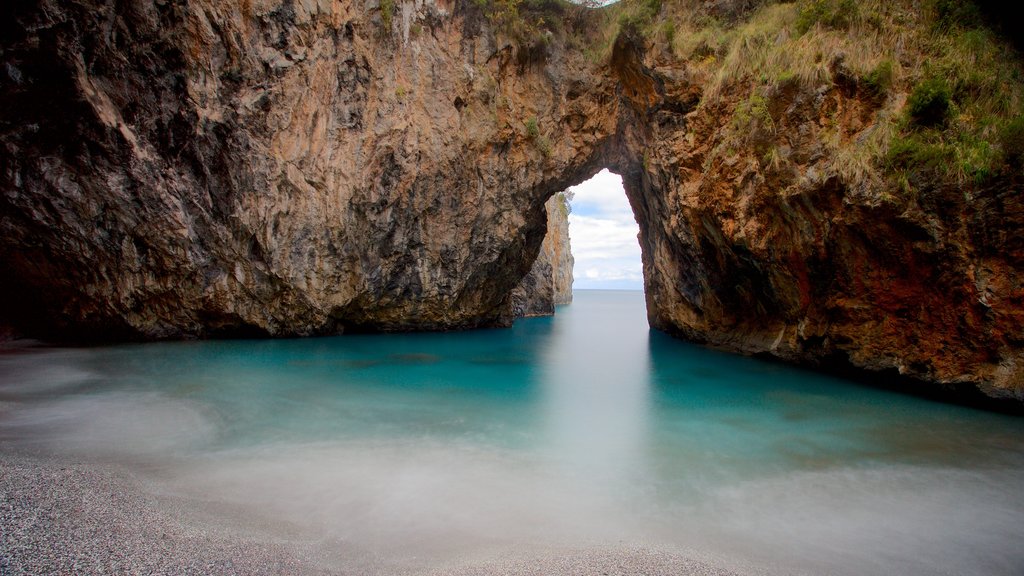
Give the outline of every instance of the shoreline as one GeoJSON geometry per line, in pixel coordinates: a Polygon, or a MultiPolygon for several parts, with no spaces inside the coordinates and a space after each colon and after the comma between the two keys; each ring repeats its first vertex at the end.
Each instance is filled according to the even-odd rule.
{"type": "Polygon", "coordinates": [[[230,519],[213,517],[201,522],[202,503],[166,497],[147,490],[146,482],[125,467],[111,464],[70,461],[0,448],[0,575],[95,573],[139,574],[330,574],[318,566],[319,560],[311,548],[281,539],[272,540],[231,525],[230,519]]]}
{"type": "MultiPolygon", "coordinates": [[[[345,549],[344,542],[327,542],[307,532],[249,523],[242,513],[235,515],[215,504],[162,494],[146,480],[122,465],[64,460],[54,456],[27,453],[0,445],[0,572],[3,576],[69,573],[294,575],[391,574],[407,576],[531,575],[558,574],[578,576],[601,574],[628,576],[741,576],[738,572],[716,565],[712,560],[639,546],[604,546],[487,553],[412,566],[387,558],[345,549]]],[[[760,574],[764,572],[743,570],[742,574],[760,574]]]]}

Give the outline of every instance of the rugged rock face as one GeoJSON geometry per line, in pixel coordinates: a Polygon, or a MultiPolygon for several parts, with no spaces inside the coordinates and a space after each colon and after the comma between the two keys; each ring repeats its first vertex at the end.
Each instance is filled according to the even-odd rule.
{"type": "MultiPolygon", "coordinates": [[[[950,386],[975,386],[991,397],[1024,399],[1024,202],[1020,199],[1021,165],[1012,159],[999,173],[957,179],[922,161],[894,179],[877,160],[864,175],[846,165],[862,143],[883,140],[877,133],[901,128],[892,118],[907,118],[908,94],[894,90],[884,98],[870,79],[853,74],[839,54],[815,70],[824,80],[782,79],[760,88],[718,84],[716,98],[702,93],[702,104],[684,116],[675,115],[673,97],[697,86],[707,92],[716,80],[692,65],[680,73],[676,59],[650,53],[645,60],[659,85],[659,103],[647,110],[644,167],[640,180],[624,180],[640,224],[650,325],[684,338],[746,353],[759,353],[814,366],[851,366],[872,371],[885,371],[950,386]]],[[[1019,86],[1004,85],[1005,99],[1019,102],[1019,86]]],[[[960,151],[946,154],[944,162],[959,162],[960,151]]],[[[913,65],[915,56],[902,54],[904,65],[913,65]]],[[[969,49],[957,57],[975,57],[969,49]]],[[[1001,145],[993,133],[991,146],[1001,145]]]]}
{"type": "Polygon", "coordinates": [[[538,254],[530,271],[512,293],[513,311],[517,316],[530,316],[549,315],[555,313],[555,306],[570,303],[572,299],[572,270],[574,261],[571,252],[568,217],[569,211],[564,196],[557,195],[550,198],[545,205],[547,217],[547,231],[538,254]]]}
{"type": "Polygon", "coordinates": [[[881,197],[864,187],[853,188],[825,164],[818,133],[829,110],[842,113],[851,139],[868,129],[879,107],[863,94],[846,95],[839,87],[817,94],[782,89],[768,100],[776,133],[757,135],[787,149],[793,160],[783,171],[764,164],[756,142],[729,157],[708,160],[716,141],[717,114],[712,110],[689,117],[686,128],[658,127],[653,138],[677,142],[694,133],[697,147],[655,148],[642,184],[632,192],[644,214],[672,214],[667,220],[649,216],[641,220],[649,317],[653,326],[692,340],[750,353],[763,353],[814,365],[837,362],[871,370],[896,370],[901,374],[944,383],[975,383],[990,395],[1024,398],[1021,357],[1024,244],[1024,206],[1017,197],[1018,184],[1003,182],[969,191],[954,186],[925,184],[916,202],[881,197]],[[708,172],[701,167],[708,161],[716,163],[708,172]]]}
{"type": "Polygon", "coordinates": [[[571,246],[568,217],[569,213],[569,205],[564,195],[556,195],[549,200],[545,207],[549,213],[548,230],[541,251],[552,262],[553,274],[553,304],[558,305],[564,305],[572,302],[572,296],[574,258],[571,251],[571,246]]]}
{"type": "Polygon", "coordinates": [[[510,293],[528,271],[545,235],[544,203],[549,196],[599,169],[597,151],[612,146],[616,117],[605,108],[616,101],[614,81],[592,74],[582,57],[555,48],[546,67],[518,62],[514,48],[481,27],[482,15],[445,3],[402,3],[388,16],[378,6],[329,1],[268,1],[237,4],[198,0],[185,3],[141,1],[116,6],[102,2],[16,2],[3,34],[1,260],[5,317],[24,331],[51,338],[169,338],[243,333],[277,335],[332,333],[347,330],[439,329],[508,324],[513,316],[510,293]]]}
{"type": "MultiPolygon", "coordinates": [[[[824,137],[856,143],[905,105],[905,91],[884,98],[845,71],[841,58],[812,81],[779,81],[752,105],[749,89],[722,81],[707,59],[682,61],[625,25],[604,59],[588,57],[563,33],[526,46],[503,38],[472,2],[353,3],[341,1],[166,2],[141,0],[113,5],[92,0],[15,2],[3,26],[0,60],[0,271],[3,320],[23,332],[50,338],[172,338],[234,334],[299,335],[359,330],[442,329],[505,324],[528,308],[513,294],[535,263],[564,259],[541,248],[546,234],[545,201],[606,166],[621,175],[640,226],[649,319],[653,326],[696,341],[813,364],[839,362],[870,370],[892,369],[928,382],[973,384],[991,395],[1024,398],[1024,211],[1014,176],[965,187],[937,178],[914,181],[915,197],[886,195],[890,181],[855,179],[838,167],[824,137]],[[722,129],[742,115],[745,138],[731,141],[722,129]]],[[[759,4],[744,1],[738,15],[759,4]]]]}

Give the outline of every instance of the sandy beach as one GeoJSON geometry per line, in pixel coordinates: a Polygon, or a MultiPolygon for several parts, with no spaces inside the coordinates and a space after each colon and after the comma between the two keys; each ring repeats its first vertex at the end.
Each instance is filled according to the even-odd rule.
{"type": "Polygon", "coordinates": [[[690,557],[649,548],[623,547],[536,551],[508,551],[489,556],[417,565],[346,551],[344,542],[327,542],[312,534],[283,526],[247,525],[244,512],[222,509],[215,503],[187,500],[155,493],[145,480],[120,466],[100,463],[63,462],[51,457],[0,450],[0,575],[95,574],[156,575],[206,574],[267,575],[392,574],[434,576],[504,575],[660,575],[727,576],[740,574],[690,557]]]}

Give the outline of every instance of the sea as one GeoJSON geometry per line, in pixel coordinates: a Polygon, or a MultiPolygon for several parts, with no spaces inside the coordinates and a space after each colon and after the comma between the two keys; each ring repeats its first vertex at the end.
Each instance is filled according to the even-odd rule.
{"type": "Polygon", "coordinates": [[[904,575],[1024,575],[1024,419],[932,400],[765,360],[725,353],[675,339],[648,327],[642,291],[580,291],[552,317],[521,319],[511,328],[440,333],[382,334],[293,339],[192,341],[69,348],[38,347],[0,355],[0,438],[7,449],[130,470],[161,495],[238,510],[268,526],[280,525],[400,565],[439,565],[475,555],[556,547],[643,546],[727,558],[737,566],[759,566],[771,574],[904,575]]]}

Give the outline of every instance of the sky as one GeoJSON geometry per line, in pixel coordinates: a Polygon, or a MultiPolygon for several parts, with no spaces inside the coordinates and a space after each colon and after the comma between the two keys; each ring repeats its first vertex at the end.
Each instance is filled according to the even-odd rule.
{"type": "Polygon", "coordinates": [[[621,177],[605,169],[589,180],[569,189],[576,195],[571,202],[572,211],[569,216],[571,250],[575,259],[574,273],[574,289],[620,289],[643,290],[641,255],[637,237],[639,230],[624,192],[621,177]]]}

